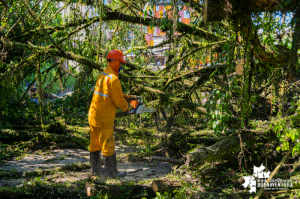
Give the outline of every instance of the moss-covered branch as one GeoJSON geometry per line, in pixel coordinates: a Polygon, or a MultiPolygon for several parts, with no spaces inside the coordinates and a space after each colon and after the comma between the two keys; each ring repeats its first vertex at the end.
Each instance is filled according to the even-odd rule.
{"type": "Polygon", "coordinates": [[[61,57],[78,62],[78,63],[89,66],[90,67],[97,70],[101,70],[104,69],[103,66],[91,60],[86,58],[79,55],[74,54],[70,52],[62,52],[56,49],[44,47],[39,47],[32,45],[16,42],[6,41],[2,39],[0,42],[1,45],[4,45],[16,48],[26,49],[31,51],[35,51],[40,54],[46,54],[54,56],[61,57]]]}
{"type": "Polygon", "coordinates": [[[179,59],[175,61],[164,69],[160,71],[160,73],[159,74],[165,71],[170,69],[173,65],[177,64],[182,60],[195,53],[199,51],[200,50],[204,49],[208,47],[210,47],[214,45],[223,43],[227,41],[228,40],[224,40],[222,41],[216,42],[205,45],[198,48],[188,53],[179,59]]]}
{"type": "MultiPolygon", "coordinates": [[[[140,24],[144,25],[149,26],[155,25],[159,27],[164,31],[168,31],[171,26],[172,28],[173,21],[166,18],[155,18],[157,17],[150,18],[138,17],[121,13],[122,12],[114,12],[106,10],[105,16],[102,16],[102,20],[105,21],[120,20],[125,22],[129,22],[135,24],[140,24]]],[[[196,27],[192,26],[179,22],[178,25],[177,31],[181,33],[191,34],[212,41],[217,41],[221,39],[220,37],[203,29],[196,27]]],[[[101,16],[95,17],[79,20],[73,21],[64,25],[60,26],[45,27],[43,28],[48,34],[52,34],[55,31],[67,29],[67,28],[80,26],[80,25],[89,23],[91,21],[96,22],[100,22],[101,16]]],[[[18,36],[10,39],[15,40],[23,37],[27,37],[33,34],[44,34],[39,32],[43,29],[39,28],[32,30],[24,34],[18,36]]]]}

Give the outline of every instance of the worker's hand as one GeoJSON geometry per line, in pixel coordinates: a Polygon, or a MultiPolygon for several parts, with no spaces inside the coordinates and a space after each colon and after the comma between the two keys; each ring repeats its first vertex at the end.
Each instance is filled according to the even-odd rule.
{"type": "Polygon", "coordinates": [[[137,96],[135,95],[130,95],[130,99],[129,97],[130,101],[133,100],[137,100],[137,96]]]}
{"type": "Polygon", "coordinates": [[[133,107],[130,103],[128,107],[128,112],[132,110],[133,108],[133,107]]]}

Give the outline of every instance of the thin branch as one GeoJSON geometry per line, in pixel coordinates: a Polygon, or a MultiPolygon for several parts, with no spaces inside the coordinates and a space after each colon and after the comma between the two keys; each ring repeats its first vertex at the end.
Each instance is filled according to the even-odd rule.
{"type": "MultiPolygon", "coordinates": [[[[29,11],[30,15],[35,19],[35,22],[36,20],[41,27],[41,23],[40,20],[38,20],[37,16],[35,14],[31,9],[26,1],[27,0],[21,0],[26,7],[29,11]]],[[[48,36],[50,40],[61,52],[61,53],[65,53],[64,52],[56,43],[46,31],[45,31],[43,26],[42,25],[42,29],[44,33],[48,36]]]]}
{"type": "Polygon", "coordinates": [[[41,12],[37,17],[38,17],[38,20],[40,20],[40,18],[44,13],[50,4],[52,2],[50,1],[49,0],[41,12]]]}
{"type": "Polygon", "coordinates": [[[160,74],[165,71],[168,70],[174,65],[178,63],[182,60],[198,51],[205,48],[218,44],[226,42],[227,40],[223,41],[221,41],[208,44],[204,46],[202,46],[192,51],[181,58],[175,61],[165,68],[158,73],[160,74]]]}
{"type": "MultiPolygon", "coordinates": [[[[57,15],[57,14],[71,3],[71,1],[66,4],[64,5],[66,6],[64,6],[58,10],[57,11],[57,12],[52,15],[44,25],[41,26],[44,27],[57,15]]],[[[39,19],[40,18],[37,18],[37,22],[39,19]]]]}
{"type": "Polygon", "coordinates": [[[27,44],[15,42],[7,41],[6,42],[3,38],[1,41],[0,39],[0,44],[4,44],[8,46],[10,46],[14,48],[18,48],[27,49],[32,51],[36,51],[40,54],[46,54],[55,56],[59,57],[63,57],[67,59],[75,61],[84,65],[86,65],[92,68],[97,70],[101,70],[102,68],[102,66],[93,61],[79,55],[74,54],[70,52],[66,52],[62,53],[59,50],[50,48],[33,46],[27,44]]]}
{"type": "Polygon", "coordinates": [[[199,78],[193,85],[189,90],[187,90],[186,98],[190,98],[190,97],[195,89],[210,78],[219,74],[219,73],[223,73],[226,70],[227,66],[228,65],[220,65],[218,66],[213,66],[206,68],[200,70],[203,70],[203,72],[201,76],[199,78]]]}
{"type": "MultiPolygon", "coordinates": [[[[23,18],[27,13],[27,10],[15,23],[12,27],[11,25],[11,28],[7,31],[6,36],[6,38],[9,34],[15,27],[23,18]]],[[[34,8],[43,0],[41,0],[37,2],[32,8],[34,8]]]]}
{"type": "MultiPolygon", "coordinates": [[[[101,19],[104,21],[109,21],[120,20],[125,22],[129,22],[133,24],[142,24],[147,26],[152,25],[154,21],[155,23],[154,25],[158,26],[164,31],[168,30],[168,24],[172,24],[172,20],[167,19],[163,19],[154,17],[150,18],[137,17],[129,15],[124,14],[119,12],[106,12],[104,17],[101,19]]],[[[183,33],[190,34],[204,38],[208,40],[215,41],[217,41],[221,39],[223,39],[224,40],[228,38],[223,38],[213,33],[208,32],[203,29],[193,26],[188,25],[180,22],[178,22],[178,24],[177,31],[183,33]]],[[[74,27],[86,23],[95,18],[94,22],[98,22],[100,21],[100,17],[94,17],[90,18],[81,20],[77,20],[61,26],[51,27],[45,27],[44,30],[49,34],[50,34],[57,30],[63,30],[67,28],[74,27]]],[[[19,36],[12,38],[13,40],[18,38],[21,37],[29,36],[30,35],[41,31],[41,28],[37,28],[37,29],[29,31],[29,32],[24,34],[21,36],[19,36]]]]}
{"type": "Polygon", "coordinates": [[[84,25],[80,27],[78,27],[78,28],[74,30],[66,36],[61,40],[58,42],[57,43],[57,44],[61,44],[62,43],[69,38],[74,34],[80,31],[81,30],[86,28],[93,24],[96,20],[97,19],[94,19],[84,25]]]}
{"type": "Polygon", "coordinates": [[[132,13],[137,17],[139,16],[134,12],[130,6],[131,6],[133,5],[128,5],[127,3],[122,0],[120,0],[123,4],[127,6],[127,8],[129,8],[132,13]]]}
{"type": "Polygon", "coordinates": [[[264,184],[256,195],[254,199],[259,199],[262,194],[264,190],[264,188],[266,185],[267,184],[270,182],[278,171],[287,159],[290,154],[293,150],[293,145],[288,147],[290,147],[289,151],[285,154],[285,155],[280,162],[276,167],[264,184]]]}

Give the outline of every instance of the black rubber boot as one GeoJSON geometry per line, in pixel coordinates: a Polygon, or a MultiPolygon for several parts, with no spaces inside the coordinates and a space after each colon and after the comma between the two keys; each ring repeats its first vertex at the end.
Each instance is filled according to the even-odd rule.
{"type": "Polygon", "coordinates": [[[100,151],[95,151],[97,152],[90,152],[90,163],[92,171],[92,173],[96,173],[99,176],[106,176],[106,174],[104,170],[105,169],[101,167],[101,156],[100,151]]]}
{"type": "Polygon", "coordinates": [[[106,172],[108,176],[108,177],[115,178],[119,177],[123,177],[127,175],[127,172],[126,171],[120,172],[117,171],[117,164],[116,157],[116,153],[112,155],[107,157],[104,156],[105,160],[104,163],[104,167],[106,172]]]}

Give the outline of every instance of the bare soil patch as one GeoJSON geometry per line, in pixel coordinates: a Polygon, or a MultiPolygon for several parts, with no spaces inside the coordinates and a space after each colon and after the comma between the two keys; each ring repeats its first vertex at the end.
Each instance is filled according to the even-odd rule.
{"type": "MultiPolygon", "coordinates": [[[[57,149],[43,152],[38,151],[28,154],[23,157],[16,157],[4,164],[0,165],[0,170],[2,173],[9,172],[13,174],[15,172],[22,173],[34,172],[38,171],[41,173],[46,170],[64,167],[68,165],[75,164],[89,163],[89,151],[80,149],[57,149]]],[[[158,161],[149,163],[146,159],[144,162],[131,162],[127,161],[118,163],[118,170],[129,172],[127,176],[119,180],[123,182],[133,181],[137,183],[142,181],[146,182],[153,179],[164,177],[172,171],[172,166],[168,163],[158,161]],[[130,173],[135,170],[139,170],[138,172],[130,173]]],[[[84,169],[80,171],[58,171],[53,174],[47,175],[42,175],[41,179],[49,181],[53,183],[67,183],[65,182],[73,183],[88,179],[91,177],[91,173],[90,169],[84,169]]],[[[17,176],[12,175],[11,177],[7,176],[0,179],[0,187],[10,187],[14,186],[21,187],[23,183],[26,183],[35,177],[17,176]]],[[[116,147],[117,157],[120,161],[120,157],[138,151],[134,148],[125,146],[116,147]]]]}

